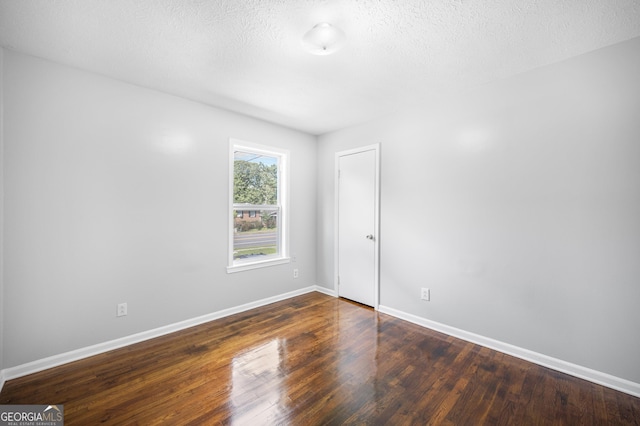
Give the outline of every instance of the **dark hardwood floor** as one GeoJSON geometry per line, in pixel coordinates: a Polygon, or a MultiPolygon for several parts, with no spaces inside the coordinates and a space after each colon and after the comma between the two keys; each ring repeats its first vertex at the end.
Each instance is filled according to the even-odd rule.
{"type": "Polygon", "coordinates": [[[347,301],[316,293],[310,293],[158,338],[7,382],[0,394],[0,404],[64,404],[65,425],[248,424],[338,425],[343,424],[448,425],[597,425],[640,424],[640,399],[417,326],[347,301]]]}

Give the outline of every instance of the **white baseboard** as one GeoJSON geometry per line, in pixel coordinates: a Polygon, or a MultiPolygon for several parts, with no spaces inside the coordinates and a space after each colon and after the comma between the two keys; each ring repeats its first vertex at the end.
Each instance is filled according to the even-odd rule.
{"type": "Polygon", "coordinates": [[[309,287],[256,301],[176,323],[113,340],[49,357],[6,369],[0,371],[0,391],[6,380],[17,378],[99,354],[185,329],[211,321],[290,298],[315,291],[329,294],[328,289],[314,285],[309,287]]]}
{"type": "Polygon", "coordinates": [[[315,291],[334,297],[338,297],[338,295],[336,291],[335,290],[320,286],[316,285],[314,288],[315,291]]]}
{"type": "Polygon", "coordinates": [[[463,330],[430,320],[385,306],[380,305],[378,311],[415,324],[473,343],[543,366],[567,374],[598,384],[638,397],[640,397],[640,384],[605,373],[555,358],[529,350],[463,330]]]}

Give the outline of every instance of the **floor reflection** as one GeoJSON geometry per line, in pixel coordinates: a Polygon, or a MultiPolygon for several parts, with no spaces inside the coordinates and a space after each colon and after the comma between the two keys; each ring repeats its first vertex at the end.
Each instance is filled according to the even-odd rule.
{"type": "Polygon", "coordinates": [[[283,367],[286,354],[286,342],[281,339],[274,339],[266,343],[253,348],[246,352],[234,358],[232,362],[232,390],[230,398],[233,416],[233,423],[238,424],[245,423],[250,420],[259,418],[261,424],[280,417],[287,411],[285,402],[284,381],[283,367]]]}
{"type": "Polygon", "coordinates": [[[370,309],[356,303],[349,302],[338,304],[339,317],[337,322],[338,326],[338,336],[335,344],[340,353],[337,365],[340,404],[334,410],[339,413],[367,413],[364,417],[360,415],[345,418],[341,415],[335,417],[336,420],[359,424],[366,423],[367,417],[377,409],[377,403],[379,398],[377,386],[377,350],[378,346],[377,325],[377,316],[374,311],[370,310],[370,315],[362,315],[361,309],[370,309]]]}
{"type": "Polygon", "coordinates": [[[379,401],[384,395],[377,382],[378,360],[378,316],[374,310],[364,313],[361,305],[342,300],[334,300],[333,310],[328,310],[326,305],[319,307],[314,321],[307,319],[308,329],[289,334],[285,331],[268,341],[264,341],[234,357],[231,363],[231,374],[232,384],[228,402],[231,424],[283,424],[295,419],[298,424],[305,424],[307,420],[333,423],[347,421],[359,423],[366,420],[379,410],[379,401]],[[308,412],[301,407],[315,407],[308,412]]]}

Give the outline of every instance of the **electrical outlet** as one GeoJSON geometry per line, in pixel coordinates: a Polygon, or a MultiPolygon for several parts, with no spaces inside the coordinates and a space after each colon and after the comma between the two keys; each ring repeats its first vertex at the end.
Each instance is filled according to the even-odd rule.
{"type": "Polygon", "coordinates": [[[299,276],[299,271],[296,267],[294,270],[293,268],[293,278],[298,278],[299,276]]]}
{"type": "Polygon", "coordinates": [[[126,316],[127,314],[127,303],[121,303],[117,305],[117,317],[126,316]]]}
{"type": "Polygon", "coordinates": [[[422,288],[421,291],[421,299],[426,301],[430,301],[430,289],[428,288],[422,288]]]}

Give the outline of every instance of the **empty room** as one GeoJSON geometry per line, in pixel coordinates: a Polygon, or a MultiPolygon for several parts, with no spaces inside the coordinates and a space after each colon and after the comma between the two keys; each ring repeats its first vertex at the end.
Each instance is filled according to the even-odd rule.
{"type": "Polygon", "coordinates": [[[640,4],[635,0],[209,0],[0,0],[0,424],[111,425],[195,424],[588,425],[640,424],[640,4]]]}

